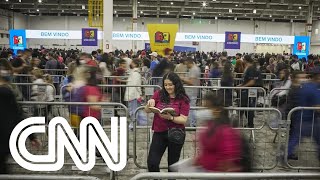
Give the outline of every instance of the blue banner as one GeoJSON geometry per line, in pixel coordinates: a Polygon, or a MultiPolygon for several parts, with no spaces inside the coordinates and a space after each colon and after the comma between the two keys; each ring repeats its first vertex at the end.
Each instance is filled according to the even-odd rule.
{"type": "Polygon", "coordinates": [[[241,39],[241,32],[225,32],[225,49],[240,49],[241,39]]]}
{"type": "Polygon", "coordinates": [[[82,31],[82,46],[98,46],[98,29],[87,28],[83,28],[82,31]]]}
{"type": "MultiPolygon", "coordinates": [[[[174,46],[174,51],[181,52],[195,52],[196,50],[196,48],[192,47],[178,46],[174,46]]],[[[145,43],[145,50],[151,50],[150,43],[145,43]]]]}
{"type": "Polygon", "coordinates": [[[306,36],[295,36],[295,38],[293,50],[293,54],[298,56],[299,60],[300,59],[304,57],[307,58],[308,54],[309,56],[309,52],[310,46],[309,48],[310,41],[310,37],[306,36]]]}
{"type": "Polygon", "coordinates": [[[14,52],[16,55],[18,50],[23,50],[27,48],[26,35],[26,31],[24,30],[11,30],[9,31],[10,37],[9,41],[10,47],[14,52]]]}

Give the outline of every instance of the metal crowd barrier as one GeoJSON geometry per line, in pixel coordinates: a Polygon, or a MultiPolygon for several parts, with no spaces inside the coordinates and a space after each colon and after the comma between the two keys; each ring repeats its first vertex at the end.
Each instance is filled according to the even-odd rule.
{"type": "Polygon", "coordinates": [[[320,158],[320,121],[319,117],[320,113],[320,107],[296,107],[291,110],[288,114],[287,119],[288,127],[286,132],[287,136],[285,148],[284,159],[285,163],[289,168],[303,170],[320,170],[319,164],[320,158]],[[292,151],[296,150],[295,156],[297,156],[298,160],[293,160],[289,162],[288,157],[288,150],[292,147],[292,151]],[[314,146],[314,141],[318,145],[314,146]],[[303,140],[301,139],[306,138],[303,140]]]}
{"type": "MultiPolygon", "coordinates": [[[[110,125],[111,117],[115,117],[114,112],[116,110],[121,111],[121,114],[118,114],[122,117],[128,117],[128,110],[126,106],[120,103],[105,103],[99,102],[95,103],[81,102],[43,102],[23,101],[19,103],[27,114],[29,114],[29,117],[34,117],[30,114],[32,114],[32,109],[36,106],[45,106],[45,108],[39,110],[49,112],[48,109],[49,107],[51,110],[51,114],[47,114],[41,115],[46,118],[46,125],[48,125],[49,121],[54,117],[60,116],[66,119],[71,124],[71,114],[78,114],[83,107],[87,107],[94,108],[92,107],[98,108],[101,113],[101,124],[104,130],[108,133],[110,132],[110,125]]],[[[42,143],[42,147],[38,151],[31,148],[30,145],[26,148],[31,152],[35,152],[32,154],[47,154],[48,149],[47,148],[48,142],[48,138],[47,133],[39,135],[39,139],[42,143]]],[[[65,156],[65,161],[64,165],[75,165],[69,156],[65,156]]],[[[129,130],[127,127],[127,134],[128,138],[127,147],[128,159],[129,157],[129,130]]],[[[90,109],[87,116],[91,116],[91,114],[94,118],[97,113],[90,109]]],[[[94,164],[97,166],[107,166],[102,160],[94,164]]],[[[75,126],[71,126],[78,135],[79,128],[75,126]]]]}
{"type": "MultiPolygon", "coordinates": [[[[259,103],[259,98],[263,100],[262,101],[261,103],[263,107],[265,103],[266,91],[264,88],[258,87],[227,87],[205,86],[184,86],[185,89],[187,94],[190,98],[194,98],[195,96],[189,94],[194,94],[196,90],[198,95],[197,98],[197,104],[203,104],[202,101],[203,101],[206,94],[210,92],[214,92],[216,93],[221,92],[224,97],[224,106],[247,107],[258,107],[259,103]]],[[[195,104],[191,104],[191,106],[196,106],[195,104]]]]}
{"type": "MultiPolygon", "coordinates": [[[[245,133],[250,139],[254,140],[256,134],[257,136],[257,142],[253,141],[252,146],[253,146],[252,151],[253,159],[255,163],[253,169],[264,170],[273,169],[277,166],[279,162],[277,157],[280,150],[280,141],[278,142],[277,147],[274,147],[273,138],[268,138],[267,134],[276,133],[270,129],[266,126],[268,118],[263,115],[268,113],[263,113],[258,116],[255,120],[256,124],[262,125],[258,128],[249,128],[238,125],[242,123],[237,123],[237,119],[231,118],[231,125],[236,129],[251,133],[245,133]]],[[[153,118],[152,113],[147,114],[148,120],[147,125],[142,126],[138,126],[137,123],[138,119],[137,118],[138,112],[144,109],[146,107],[139,107],[135,112],[135,120],[133,126],[133,159],[136,166],[141,169],[147,169],[147,165],[141,162],[147,162],[146,158],[147,158],[150,145],[152,137],[152,133],[151,129],[153,118]],[[145,151],[141,153],[139,150],[145,151]]],[[[197,146],[197,131],[202,129],[205,127],[186,127],[186,140],[183,148],[181,154],[181,159],[192,158],[197,155],[199,150],[197,146]]],[[[242,111],[250,110],[253,111],[262,111],[266,112],[271,111],[276,112],[281,119],[281,115],[280,111],[274,108],[231,108],[226,108],[229,112],[230,117],[230,112],[236,111],[237,115],[242,111]]],[[[190,110],[195,110],[204,109],[204,107],[191,107],[190,110]]],[[[159,166],[163,169],[169,168],[166,166],[159,166]]],[[[162,165],[164,164],[163,160],[161,164],[162,165]]],[[[281,130],[279,128],[276,132],[281,130]]]]}
{"type": "MultiPolygon", "coordinates": [[[[120,80],[124,80],[128,79],[129,76],[104,76],[104,78],[105,78],[107,82],[106,82],[107,84],[112,83],[113,85],[113,82],[110,82],[116,79],[117,78],[122,79],[120,80]]],[[[142,76],[141,78],[142,82],[142,85],[146,85],[148,84],[146,78],[142,76]]],[[[117,82],[120,83],[122,82],[117,82]]]]}
{"type": "Polygon", "coordinates": [[[66,75],[66,71],[67,73],[68,69],[41,69],[46,73],[51,74],[55,74],[66,75]]]}
{"type": "Polygon", "coordinates": [[[171,173],[158,172],[156,173],[142,173],[138,174],[129,180],[140,180],[153,178],[161,179],[165,178],[172,179],[191,179],[222,180],[220,179],[229,180],[238,180],[261,179],[265,180],[267,179],[271,180],[278,179],[319,179],[320,177],[320,173],[313,173],[309,172],[301,173],[293,173],[289,172],[283,173],[171,173]]]}
{"type": "MultiPolygon", "coordinates": [[[[127,88],[129,88],[128,91],[136,91],[136,88],[141,88],[142,94],[142,95],[144,98],[148,98],[154,94],[154,91],[161,89],[161,87],[156,85],[139,85],[141,86],[133,85],[105,85],[102,84],[97,86],[100,88],[102,94],[107,96],[106,97],[112,102],[116,102],[120,103],[124,102],[123,100],[126,89],[127,88]]],[[[65,92],[65,89],[70,86],[66,85],[61,87],[60,92],[65,92]]],[[[60,96],[61,101],[63,101],[63,93],[61,93],[60,96]]],[[[71,98],[71,94],[70,97],[68,98],[71,98]]]]}
{"type": "Polygon", "coordinates": [[[25,175],[0,175],[0,179],[5,180],[40,180],[75,180],[100,180],[99,178],[90,176],[71,176],[53,175],[29,175],[23,174],[25,175]]]}
{"type": "MultiPolygon", "coordinates": [[[[277,77],[277,75],[273,73],[261,73],[263,77],[263,79],[276,79],[277,77]]],[[[235,77],[239,76],[243,77],[243,74],[245,73],[233,73],[235,77]]]]}
{"type": "Polygon", "coordinates": [[[47,86],[51,86],[53,89],[53,97],[55,97],[56,93],[56,88],[53,84],[45,83],[13,83],[11,84],[17,86],[25,99],[27,100],[31,100],[32,90],[33,92],[32,88],[35,87],[37,92],[40,94],[38,95],[35,96],[45,96],[46,94],[46,88],[47,86]]]}

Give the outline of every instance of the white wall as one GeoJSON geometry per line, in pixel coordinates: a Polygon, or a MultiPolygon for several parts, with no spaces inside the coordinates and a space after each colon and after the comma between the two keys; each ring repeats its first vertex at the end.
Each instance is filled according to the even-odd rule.
{"type": "Polygon", "coordinates": [[[10,24],[9,26],[9,22],[10,20],[14,29],[26,29],[27,27],[27,16],[18,13],[14,13],[4,10],[2,10],[0,9],[2,15],[0,15],[0,33],[5,34],[2,39],[0,35],[0,46],[5,47],[9,47],[9,38],[7,38],[6,34],[9,34],[10,24]]]}

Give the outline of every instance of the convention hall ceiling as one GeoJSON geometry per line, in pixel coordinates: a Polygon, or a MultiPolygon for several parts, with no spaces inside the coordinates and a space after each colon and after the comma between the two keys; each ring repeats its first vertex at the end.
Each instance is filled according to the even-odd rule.
{"type": "MultiPolygon", "coordinates": [[[[320,0],[205,0],[138,0],[138,16],[143,17],[177,18],[212,19],[256,19],[271,21],[305,21],[308,15],[309,5],[313,1],[314,19],[320,19],[320,0]]],[[[38,15],[45,16],[49,15],[54,16],[88,16],[88,0],[0,0],[0,8],[7,9],[29,15],[38,15]]],[[[113,0],[114,6],[114,17],[132,17],[132,0],[113,0]]]]}

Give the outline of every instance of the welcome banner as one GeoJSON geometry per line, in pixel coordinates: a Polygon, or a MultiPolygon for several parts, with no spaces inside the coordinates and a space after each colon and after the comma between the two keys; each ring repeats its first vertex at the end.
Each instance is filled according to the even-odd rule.
{"type": "Polygon", "coordinates": [[[174,47],[176,36],[176,34],[178,30],[178,25],[176,24],[149,24],[148,26],[148,30],[150,42],[151,50],[156,52],[161,55],[164,56],[164,50],[167,48],[173,49],[174,47]]]}
{"type": "Polygon", "coordinates": [[[241,39],[241,32],[225,32],[225,49],[240,49],[241,39]]]}

